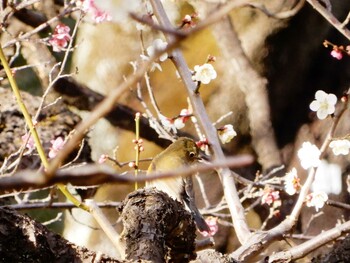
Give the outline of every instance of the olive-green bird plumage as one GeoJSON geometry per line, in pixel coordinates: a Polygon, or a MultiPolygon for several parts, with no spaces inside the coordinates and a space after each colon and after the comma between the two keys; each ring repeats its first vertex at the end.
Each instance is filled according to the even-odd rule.
{"type": "MultiPolygon", "coordinates": [[[[164,172],[178,169],[179,168],[192,165],[200,160],[199,149],[194,141],[189,138],[181,137],[170,145],[153,159],[148,169],[147,173],[156,171],[159,172],[164,172]]],[[[146,187],[156,187],[157,189],[167,193],[170,197],[186,204],[187,208],[189,209],[193,216],[199,230],[204,231],[209,231],[209,228],[199,211],[195,203],[193,187],[192,176],[179,176],[174,178],[155,180],[146,183],[146,187]]]]}

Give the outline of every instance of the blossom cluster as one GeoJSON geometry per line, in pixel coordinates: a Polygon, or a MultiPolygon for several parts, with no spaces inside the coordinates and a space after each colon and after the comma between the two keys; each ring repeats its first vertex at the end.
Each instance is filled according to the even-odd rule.
{"type": "Polygon", "coordinates": [[[262,204],[266,204],[270,206],[273,204],[275,208],[276,207],[281,205],[279,204],[281,204],[279,191],[276,191],[272,189],[269,187],[265,187],[265,189],[263,190],[261,202],[262,204]]]}
{"type": "MultiPolygon", "coordinates": [[[[64,139],[62,137],[58,137],[55,139],[50,141],[51,144],[50,149],[48,155],[48,157],[52,159],[52,158],[56,157],[57,153],[64,147],[65,143],[64,139]]],[[[34,138],[28,133],[21,137],[22,141],[25,145],[26,148],[30,151],[34,150],[35,148],[34,138]]]]}
{"type": "MultiPolygon", "coordinates": [[[[285,188],[285,192],[289,194],[289,195],[293,195],[300,191],[300,190],[302,186],[300,182],[300,178],[298,176],[296,168],[292,168],[292,170],[285,175],[284,180],[285,188]]],[[[323,207],[325,203],[328,199],[328,194],[323,191],[315,191],[313,192],[308,194],[305,199],[306,205],[309,207],[315,207],[316,211],[317,211],[323,207]]]]}
{"type": "Polygon", "coordinates": [[[71,37],[69,33],[70,32],[70,28],[67,26],[61,23],[62,24],[59,24],[55,27],[54,32],[48,42],[53,47],[53,51],[55,52],[59,52],[64,50],[64,49],[68,44],[68,43],[71,39],[71,37]]]}

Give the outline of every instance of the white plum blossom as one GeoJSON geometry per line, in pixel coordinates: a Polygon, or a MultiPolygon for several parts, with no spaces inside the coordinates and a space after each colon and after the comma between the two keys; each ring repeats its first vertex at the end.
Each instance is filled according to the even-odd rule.
{"type": "Polygon", "coordinates": [[[286,173],[285,178],[285,190],[289,195],[293,195],[298,191],[300,190],[301,186],[300,182],[300,178],[298,177],[296,168],[293,168],[290,172],[286,173]]]}
{"type": "Polygon", "coordinates": [[[190,23],[192,21],[192,17],[190,15],[186,14],[183,19],[183,22],[188,23],[190,23]]]}
{"type": "Polygon", "coordinates": [[[144,24],[140,23],[136,23],[136,29],[139,31],[145,31],[147,28],[144,24]]]}
{"type": "Polygon", "coordinates": [[[320,164],[317,168],[317,169],[314,180],[311,186],[311,190],[314,192],[320,192],[320,191],[324,192],[328,194],[333,194],[337,195],[341,193],[342,189],[342,171],[341,167],[337,164],[329,162],[328,161],[323,159],[320,164]]]}
{"type": "Polygon", "coordinates": [[[335,110],[335,105],[337,101],[337,97],[333,94],[329,93],[329,94],[321,90],[318,90],[315,94],[315,100],[311,102],[310,106],[309,106],[311,110],[317,112],[317,117],[322,120],[326,118],[329,114],[333,114],[335,110]]]}
{"type": "Polygon", "coordinates": [[[305,169],[307,169],[313,167],[317,167],[320,163],[320,157],[321,153],[319,149],[314,145],[309,142],[304,142],[301,149],[299,149],[297,154],[300,160],[301,164],[301,166],[305,169]]]}
{"type": "MultiPolygon", "coordinates": [[[[152,45],[147,48],[147,54],[151,57],[157,52],[163,50],[165,50],[167,47],[168,43],[160,39],[155,39],[152,44],[152,45]]],[[[159,57],[159,61],[163,62],[168,58],[168,54],[165,52],[159,57]]]]}
{"type": "Polygon", "coordinates": [[[191,117],[192,113],[193,112],[188,109],[182,109],[180,112],[179,116],[174,120],[174,124],[177,129],[181,129],[185,127],[185,122],[191,117]]]}
{"type": "Polygon", "coordinates": [[[219,138],[222,144],[224,144],[229,143],[236,135],[237,137],[237,132],[234,130],[233,125],[229,124],[228,125],[224,125],[224,126],[218,129],[218,132],[219,138]]]}
{"type": "Polygon", "coordinates": [[[162,115],[159,116],[160,121],[163,126],[168,132],[171,130],[175,133],[176,133],[176,129],[181,129],[185,127],[185,123],[191,118],[193,117],[192,115],[192,111],[188,109],[182,109],[177,117],[172,118],[168,118],[162,115]]]}
{"type": "MultiPolygon", "coordinates": [[[[160,39],[155,39],[152,44],[152,45],[147,48],[147,52],[148,56],[143,54],[140,55],[141,59],[144,61],[149,61],[151,56],[153,56],[157,51],[166,49],[166,48],[168,44],[162,40],[160,39]]],[[[156,70],[154,69],[157,69],[162,72],[162,68],[160,64],[156,62],[153,62],[150,70],[152,72],[156,70]]],[[[163,62],[168,58],[168,54],[165,52],[159,57],[159,61],[162,62],[163,62]]]]}
{"type": "Polygon", "coordinates": [[[217,76],[217,74],[214,68],[211,64],[207,63],[204,64],[200,66],[198,65],[197,64],[194,68],[194,74],[192,77],[193,80],[205,84],[209,84],[211,80],[215,79],[217,76]]]}
{"type": "Polygon", "coordinates": [[[306,205],[309,207],[315,207],[315,208],[318,213],[318,210],[322,208],[327,200],[328,200],[328,196],[325,192],[319,191],[321,192],[315,192],[311,193],[306,196],[306,205]]]}
{"type": "Polygon", "coordinates": [[[183,118],[176,118],[174,121],[174,125],[176,128],[177,129],[181,129],[185,127],[185,121],[184,123],[183,118]]]}
{"type": "Polygon", "coordinates": [[[176,132],[176,128],[174,124],[171,119],[166,117],[166,116],[160,114],[159,117],[159,119],[162,125],[167,132],[170,132],[172,130],[175,134],[176,132]]]}
{"type": "Polygon", "coordinates": [[[338,140],[334,140],[330,142],[329,147],[332,148],[333,153],[336,155],[347,155],[349,154],[350,146],[350,141],[345,139],[342,139],[338,140]]]}

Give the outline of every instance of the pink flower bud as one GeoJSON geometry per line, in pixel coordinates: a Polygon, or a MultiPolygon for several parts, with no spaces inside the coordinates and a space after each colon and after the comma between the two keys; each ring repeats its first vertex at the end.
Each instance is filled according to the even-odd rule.
{"type": "Polygon", "coordinates": [[[333,49],[330,54],[332,54],[330,55],[338,60],[340,60],[344,57],[343,56],[342,52],[338,49],[333,49]]]}
{"type": "Polygon", "coordinates": [[[102,154],[99,159],[98,162],[100,164],[101,164],[105,163],[108,158],[108,155],[102,154]]]}

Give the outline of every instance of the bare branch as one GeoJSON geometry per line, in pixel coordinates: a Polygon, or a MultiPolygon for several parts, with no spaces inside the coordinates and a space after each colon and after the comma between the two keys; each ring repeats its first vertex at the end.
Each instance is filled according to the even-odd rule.
{"type": "MultiPolygon", "coordinates": [[[[195,82],[193,82],[191,73],[181,51],[176,49],[172,54],[172,60],[179,72],[185,86],[192,105],[196,116],[206,135],[206,138],[210,138],[211,149],[213,154],[214,160],[219,160],[225,158],[218,138],[216,129],[212,124],[207,114],[202,100],[199,94],[195,92],[197,88],[195,82]]],[[[239,240],[243,245],[250,235],[250,231],[244,214],[244,210],[240,202],[235,184],[234,178],[231,172],[228,168],[223,168],[217,171],[221,179],[224,190],[224,193],[232,216],[232,220],[239,240]]],[[[173,28],[160,1],[158,0],[151,1],[154,12],[161,26],[165,28],[173,28]]],[[[224,12],[224,14],[233,8],[242,5],[246,1],[233,1],[228,3],[223,10],[222,8],[212,16],[206,19],[206,26],[222,18],[223,15],[219,12],[224,12]]],[[[175,39],[173,35],[166,35],[168,42],[172,43],[175,39]]],[[[196,31],[203,27],[196,26],[196,31]]]]}
{"type": "MultiPolygon", "coordinates": [[[[15,210],[25,210],[44,209],[69,209],[76,208],[76,205],[72,204],[73,203],[61,202],[48,203],[46,202],[36,202],[34,203],[25,203],[15,204],[3,206],[4,207],[8,207],[15,210]]],[[[97,206],[101,208],[110,208],[114,209],[120,205],[120,202],[114,202],[111,201],[107,202],[100,202],[96,203],[97,206]]]]}
{"type": "Polygon", "coordinates": [[[317,11],[332,25],[344,36],[349,40],[350,40],[350,31],[346,28],[343,25],[332,13],[320,4],[318,0],[307,0],[308,3],[317,11]]]}
{"type": "Polygon", "coordinates": [[[311,252],[324,245],[350,232],[350,221],[323,232],[317,236],[297,246],[291,248],[287,251],[280,252],[276,253],[269,257],[268,262],[288,262],[296,260],[303,257],[311,252]]]}
{"type": "Polygon", "coordinates": [[[240,156],[228,158],[208,164],[199,165],[197,166],[187,167],[164,173],[159,173],[146,175],[142,175],[135,177],[132,173],[128,174],[118,174],[115,170],[108,166],[104,165],[86,165],[73,168],[58,170],[51,178],[46,178],[46,173],[29,170],[23,170],[11,176],[5,176],[0,178],[0,190],[22,190],[30,188],[40,188],[53,185],[59,183],[70,183],[77,186],[89,186],[98,185],[109,182],[110,183],[130,183],[148,181],[156,179],[161,179],[175,176],[192,174],[198,172],[202,172],[218,168],[224,166],[241,167],[252,163],[253,159],[250,155],[242,155],[240,156]]]}

